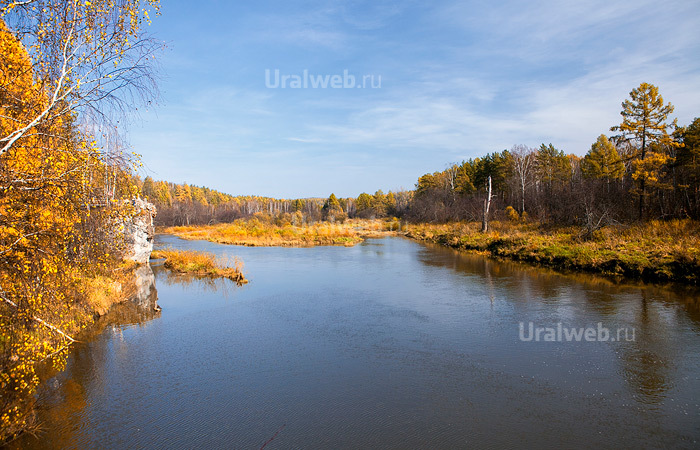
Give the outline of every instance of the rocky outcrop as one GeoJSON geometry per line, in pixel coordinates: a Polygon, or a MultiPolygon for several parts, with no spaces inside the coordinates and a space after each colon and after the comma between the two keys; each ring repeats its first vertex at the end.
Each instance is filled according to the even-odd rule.
{"type": "Polygon", "coordinates": [[[132,205],[135,209],[135,213],[132,219],[124,224],[125,228],[125,237],[127,245],[126,253],[125,257],[134,261],[140,264],[147,264],[153,248],[153,240],[155,233],[154,221],[153,220],[157,212],[154,204],[140,198],[137,198],[132,201],[132,205]]]}

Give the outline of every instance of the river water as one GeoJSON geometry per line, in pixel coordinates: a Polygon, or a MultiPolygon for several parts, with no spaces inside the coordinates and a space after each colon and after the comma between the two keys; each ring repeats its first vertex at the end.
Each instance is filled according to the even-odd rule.
{"type": "Polygon", "coordinates": [[[513,263],[505,263],[397,238],[370,240],[354,247],[277,248],[225,246],[202,241],[187,241],[159,235],[155,245],[209,251],[224,257],[239,256],[251,283],[240,288],[227,280],[201,280],[173,275],[161,267],[154,267],[160,313],[115,310],[76,346],[65,369],[43,383],[40,401],[44,431],[36,438],[27,435],[15,445],[24,448],[276,448],[502,448],[665,447],[698,448],[700,437],[700,295],[691,289],[620,285],[596,277],[565,275],[513,263]],[[580,342],[569,333],[584,331],[580,342]]]}

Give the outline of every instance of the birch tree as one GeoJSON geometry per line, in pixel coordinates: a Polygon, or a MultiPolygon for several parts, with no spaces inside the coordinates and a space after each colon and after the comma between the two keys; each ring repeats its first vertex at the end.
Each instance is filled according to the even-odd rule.
{"type": "Polygon", "coordinates": [[[492,178],[490,174],[487,179],[487,192],[486,197],[484,200],[483,210],[482,225],[482,232],[488,232],[489,226],[489,216],[492,197],[492,178]]]}
{"type": "MultiPolygon", "coordinates": [[[[89,1],[67,0],[0,0],[0,15],[12,33],[24,46],[32,63],[30,69],[41,95],[23,97],[22,109],[31,113],[16,117],[5,117],[9,125],[0,130],[0,156],[6,152],[21,139],[39,131],[44,123],[54,123],[57,119],[77,118],[84,123],[99,124],[105,129],[113,129],[117,121],[140,104],[152,101],[156,93],[154,74],[154,55],[160,45],[142,32],[142,26],[150,21],[150,14],[158,12],[159,0],[95,0],[89,1]]],[[[12,86],[5,84],[0,87],[1,94],[12,86]]]]}
{"type": "Polygon", "coordinates": [[[525,201],[527,187],[533,182],[533,177],[535,169],[535,150],[523,145],[514,145],[510,151],[513,161],[514,174],[517,180],[520,193],[520,212],[521,214],[525,211],[526,199],[525,201]]]}

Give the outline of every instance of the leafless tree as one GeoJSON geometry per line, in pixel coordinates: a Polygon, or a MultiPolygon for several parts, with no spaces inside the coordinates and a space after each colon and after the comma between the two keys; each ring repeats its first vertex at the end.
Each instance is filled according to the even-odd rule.
{"type": "Polygon", "coordinates": [[[513,171],[518,183],[518,189],[520,193],[520,213],[525,212],[526,198],[526,189],[532,184],[535,167],[535,149],[530,148],[525,145],[519,144],[513,146],[510,151],[510,152],[513,157],[513,171]]]}

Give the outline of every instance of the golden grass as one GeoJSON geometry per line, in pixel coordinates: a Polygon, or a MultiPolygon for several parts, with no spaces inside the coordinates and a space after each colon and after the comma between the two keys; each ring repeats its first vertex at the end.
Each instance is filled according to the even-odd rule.
{"type": "Polygon", "coordinates": [[[676,281],[695,285],[700,284],[700,222],[688,220],[673,220],[669,221],[655,221],[626,226],[608,226],[594,232],[590,239],[583,240],[580,228],[572,227],[545,228],[532,223],[493,222],[489,233],[481,233],[479,223],[421,224],[408,226],[407,236],[419,240],[434,242],[460,249],[479,252],[483,254],[535,263],[562,269],[593,272],[609,275],[630,277],[650,281],[676,281]]]}
{"type": "Polygon", "coordinates": [[[238,258],[235,258],[231,267],[227,262],[218,259],[211,253],[188,250],[182,250],[166,249],[152,251],[151,258],[156,259],[165,258],[164,266],[167,268],[176,272],[196,275],[202,277],[212,277],[214,278],[221,277],[230,279],[241,285],[249,282],[245,278],[242,272],[243,264],[238,258]]]}
{"type": "Polygon", "coordinates": [[[122,285],[120,282],[108,277],[99,276],[84,280],[85,300],[89,307],[99,315],[104,315],[114,303],[117,303],[122,300],[122,285]]]}
{"type": "Polygon", "coordinates": [[[161,230],[165,233],[175,235],[184,239],[196,240],[198,239],[225,244],[252,246],[276,246],[307,247],[321,245],[336,245],[353,246],[367,238],[380,237],[387,235],[398,229],[398,221],[364,220],[348,220],[343,223],[335,223],[321,222],[306,226],[295,226],[289,223],[279,225],[254,219],[247,220],[238,220],[232,223],[201,226],[191,226],[171,227],[161,230]]]}
{"type": "Polygon", "coordinates": [[[132,260],[124,260],[108,275],[97,275],[93,277],[85,277],[81,279],[81,293],[85,303],[89,310],[100,316],[104,315],[114,304],[120,303],[128,299],[133,289],[133,283],[134,271],[139,265],[132,260]]]}

